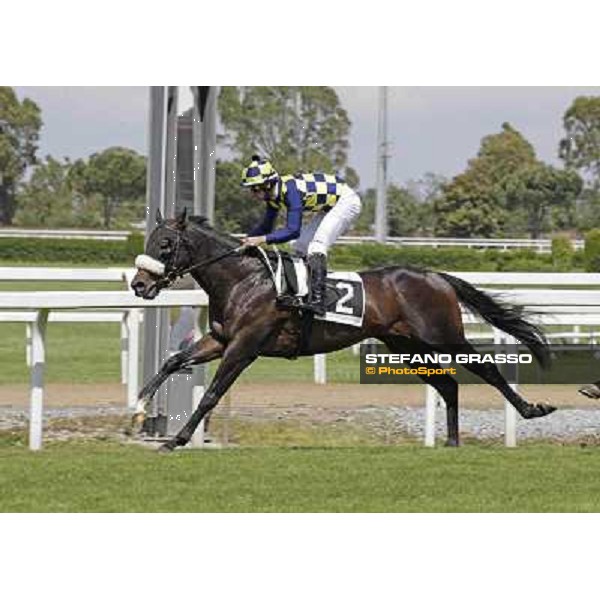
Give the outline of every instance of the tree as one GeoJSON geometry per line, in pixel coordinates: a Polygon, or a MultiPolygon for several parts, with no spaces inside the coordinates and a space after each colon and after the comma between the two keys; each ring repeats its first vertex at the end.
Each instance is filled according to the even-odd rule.
{"type": "Polygon", "coordinates": [[[474,172],[466,172],[455,177],[444,189],[443,195],[435,201],[434,207],[435,215],[435,234],[439,236],[456,237],[491,237],[498,236],[502,229],[505,218],[505,211],[499,204],[499,200],[495,188],[487,179],[482,179],[474,172]]]}
{"type": "Polygon", "coordinates": [[[67,179],[70,166],[68,161],[61,163],[50,156],[36,166],[28,182],[22,186],[17,196],[17,208],[14,220],[17,225],[29,227],[30,226],[48,227],[67,226],[72,223],[72,201],[73,193],[67,179]]]}
{"type": "Polygon", "coordinates": [[[220,118],[226,131],[223,140],[242,163],[248,162],[252,154],[257,153],[270,158],[281,174],[312,170],[341,172],[352,187],[359,185],[356,172],[347,166],[348,137],[351,124],[346,112],[341,106],[334,88],[309,86],[294,87],[290,86],[269,87],[223,87],[219,99],[220,118]]]}
{"type": "Polygon", "coordinates": [[[61,162],[48,155],[46,159],[36,164],[28,181],[20,187],[16,199],[17,208],[14,219],[16,225],[28,227],[82,227],[97,228],[102,227],[103,220],[101,200],[98,194],[85,195],[78,190],[78,179],[73,174],[74,167],[68,158],[61,162]]]}
{"type": "Polygon", "coordinates": [[[501,234],[507,218],[503,182],[516,171],[527,166],[536,164],[535,152],[531,144],[516,130],[509,123],[503,123],[502,132],[484,137],[476,157],[470,161],[466,170],[452,179],[450,183],[442,187],[442,195],[435,202],[436,223],[435,230],[436,235],[456,237],[493,237],[501,234]]]}
{"type": "Polygon", "coordinates": [[[120,224],[115,217],[121,216],[124,226],[129,218],[141,218],[145,205],[146,173],[146,159],[133,150],[120,147],[112,147],[91,156],[87,162],[80,160],[75,162],[70,173],[70,180],[73,188],[85,196],[90,197],[96,195],[102,207],[102,222],[104,227],[108,229],[115,224],[120,224]]]}
{"type": "Polygon", "coordinates": [[[17,186],[24,175],[27,168],[35,163],[39,132],[42,125],[40,108],[27,97],[21,103],[11,87],[0,87],[0,224],[7,225],[11,224],[15,209],[15,197],[17,186]]]}
{"type": "Polygon", "coordinates": [[[581,192],[583,185],[581,177],[573,170],[560,170],[540,162],[525,166],[503,180],[503,186],[506,196],[506,203],[509,210],[521,210],[525,213],[527,220],[527,229],[533,239],[538,238],[544,227],[545,222],[548,229],[551,224],[547,222],[552,207],[560,207],[568,209],[574,206],[575,200],[581,192]]]}
{"type": "Polygon", "coordinates": [[[418,198],[407,188],[397,186],[392,184],[387,188],[388,232],[390,236],[406,236],[422,234],[423,229],[426,205],[421,204],[418,198]]]}
{"type": "Polygon", "coordinates": [[[535,150],[529,141],[508,123],[504,121],[501,133],[488,135],[483,138],[477,157],[469,162],[469,169],[476,173],[490,185],[498,184],[506,177],[510,175],[516,170],[527,165],[533,165],[536,161],[535,150]]]}
{"type": "Polygon", "coordinates": [[[579,170],[587,177],[590,187],[596,191],[600,190],[600,97],[577,97],[565,113],[563,120],[565,131],[565,137],[559,141],[559,155],[567,167],[579,170]]]}
{"type": "MultiPolygon", "coordinates": [[[[437,185],[443,181],[441,177],[428,173],[421,180],[409,182],[408,187],[403,187],[392,184],[388,186],[387,191],[388,235],[393,236],[429,235],[433,232],[433,202],[437,194],[437,185]]],[[[370,188],[361,194],[362,204],[362,210],[353,227],[353,231],[360,235],[374,235],[373,225],[375,216],[377,198],[376,189],[370,188]]]]}

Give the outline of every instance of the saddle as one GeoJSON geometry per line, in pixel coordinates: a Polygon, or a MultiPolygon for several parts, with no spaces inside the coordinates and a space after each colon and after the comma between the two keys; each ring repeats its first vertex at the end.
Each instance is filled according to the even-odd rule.
{"type": "MultiPolygon", "coordinates": [[[[365,302],[363,281],[359,274],[354,272],[328,272],[326,280],[326,288],[325,301],[326,312],[325,316],[315,316],[315,320],[322,320],[360,327],[362,326],[365,302]]],[[[278,250],[267,252],[258,248],[262,254],[262,258],[269,270],[277,292],[277,306],[288,309],[301,309],[307,298],[309,292],[310,278],[305,259],[278,250]]]]}

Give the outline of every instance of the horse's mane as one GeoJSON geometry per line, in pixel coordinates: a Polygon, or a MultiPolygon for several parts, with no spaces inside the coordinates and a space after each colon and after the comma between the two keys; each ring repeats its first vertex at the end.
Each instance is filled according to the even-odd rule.
{"type": "Polygon", "coordinates": [[[228,234],[216,230],[210,223],[207,217],[203,216],[190,216],[187,221],[195,227],[202,230],[206,234],[214,240],[232,248],[236,247],[240,245],[240,240],[228,234]]]}

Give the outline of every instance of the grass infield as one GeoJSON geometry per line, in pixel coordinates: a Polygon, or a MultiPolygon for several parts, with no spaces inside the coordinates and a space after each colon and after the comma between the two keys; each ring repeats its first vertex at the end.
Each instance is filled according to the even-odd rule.
{"type": "Polygon", "coordinates": [[[96,440],[49,443],[42,452],[32,453],[5,436],[0,441],[0,508],[4,512],[598,512],[600,508],[599,449],[549,445],[531,445],[511,450],[495,446],[472,446],[455,449],[427,449],[414,445],[394,446],[355,446],[253,447],[203,451],[185,450],[166,456],[132,444],[96,440]]]}

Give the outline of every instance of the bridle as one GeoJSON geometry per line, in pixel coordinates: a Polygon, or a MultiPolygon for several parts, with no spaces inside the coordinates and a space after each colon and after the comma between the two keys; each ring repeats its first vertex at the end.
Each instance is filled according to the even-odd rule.
{"type": "Polygon", "coordinates": [[[184,268],[179,268],[175,267],[181,246],[188,243],[185,239],[182,230],[167,226],[165,228],[176,233],[175,247],[169,258],[168,263],[163,263],[146,255],[139,255],[136,259],[136,267],[144,269],[160,276],[155,285],[160,289],[169,287],[178,279],[198,268],[207,266],[234,254],[240,253],[246,248],[243,246],[239,246],[184,268]],[[158,266],[162,266],[162,272],[158,272],[159,268],[149,268],[146,263],[158,266]]]}

